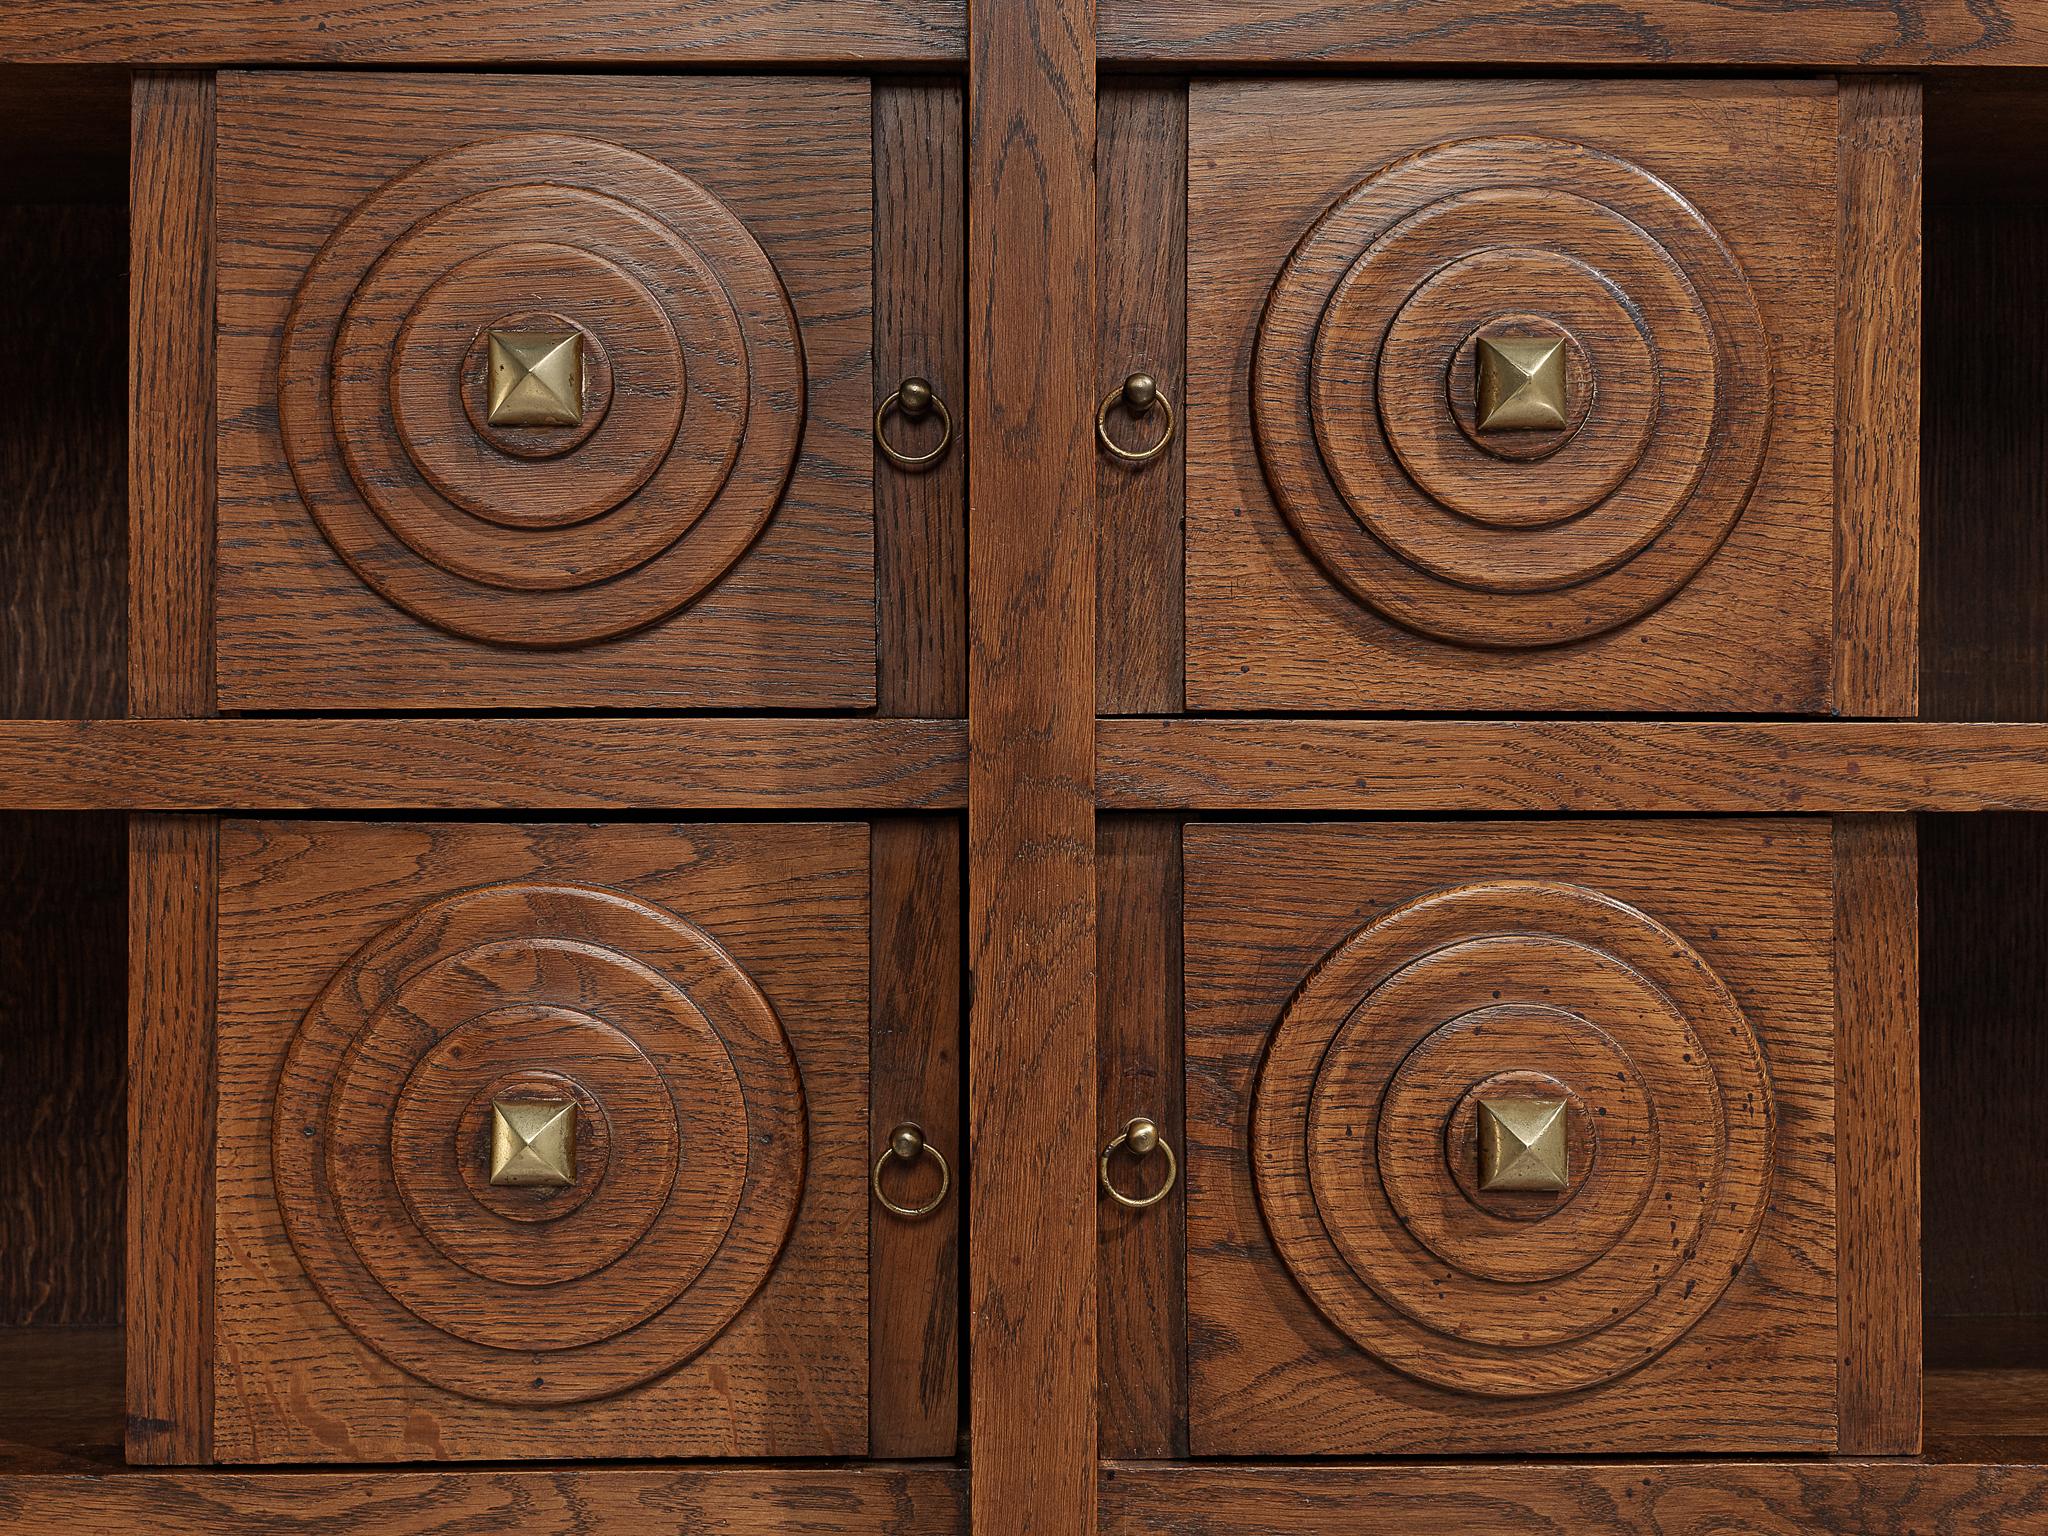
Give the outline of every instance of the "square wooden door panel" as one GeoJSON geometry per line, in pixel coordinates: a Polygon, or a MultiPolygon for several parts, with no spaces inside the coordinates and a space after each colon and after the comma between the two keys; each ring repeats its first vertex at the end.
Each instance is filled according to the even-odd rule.
{"type": "Polygon", "coordinates": [[[225,708],[864,707],[874,699],[874,561],[869,406],[872,209],[870,88],[850,78],[631,78],[229,74],[220,78],[218,118],[219,336],[218,697],[225,708]]]}
{"type": "Polygon", "coordinates": [[[1189,1447],[1198,1456],[1831,1450],[1835,1444],[1837,1362],[1832,831],[1826,821],[1191,825],[1185,838],[1189,1447]],[[1490,1121],[1504,1162],[1481,1160],[1490,1121]]]}
{"type": "Polygon", "coordinates": [[[225,1462],[552,1456],[827,1456],[867,1451],[868,831],[864,825],[515,825],[232,821],[222,824],[219,938],[215,1452],[225,1462]]]}
{"type": "Polygon", "coordinates": [[[1824,711],[1830,707],[1833,646],[1833,366],[1838,225],[1836,97],[1831,83],[1558,81],[1198,83],[1190,91],[1187,615],[1187,699],[1197,709],[1645,710],[1824,711]]]}

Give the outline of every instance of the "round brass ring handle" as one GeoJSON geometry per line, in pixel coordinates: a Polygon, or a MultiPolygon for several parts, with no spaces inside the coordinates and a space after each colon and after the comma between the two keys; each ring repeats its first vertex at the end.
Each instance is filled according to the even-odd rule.
{"type": "Polygon", "coordinates": [[[928,470],[946,454],[953,440],[953,421],[948,409],[927,380],[919,377],[906,378],[879,406],[874,419],[873,434],[879,450],[896,467],[914,473],[928,470]],[[886,418],[893,409],[910,420],[919,420],[936,410],[942,427],[942,437],[935,447],[921,454],[907,454],[892,446],[886,435],[886,418]]]}
{"type": "Polygon", "coordinates": [[[1148,373],[1138,372],[1130,375],[1103,398],[1096,417],[1096,431],[1101,446],[1117,460],[1134,466],[1150,463],[1164,453],[1173,440],[1176,428],[1176,416],[1171,402],[1158,388],[1156,380],[1148,373]],[[1164,430],[1156,442],[1142,450],[1129,450],[1116,443],[1110,436],[1107,425],[1109,413],[1121,400],[1132,415],[1140,417],[1148,415],[1156,408],[1164,411],[1165,423],[1164,430]]]}
{"type": "Polygon", "coordinates": [[[904,1122],[891,1131],[888,1145],[874,1164],[870,1186],[876,1199],[888,1212],[906,1219],[915,1220],[929,1216],[945,1201],[950,1189],[950,1168],[946,1159],[926,1140],[921,1127],[913,1122],[904,1122]],[[922,1205],[914,1207],[901,1205],[890,1199],[881,1186],[883,1171],[892,1158],[907,1162],[917,1161],[922,1156],[928,1156],[937,1163],[940,1174],[940,1185],[936,1193],[922,1205]]]}
{"type": "Polygon", "coordinates": [[[1174,1187],[1178,1176],[1177,1160],[1170,1144],[1161,1134],[1155,1122],[1148,1117],[1138,1116],[1128,1121],[1124,1129],[1104,1146],[1099,1161],[1099,1179],[1104,1190],[1118,1203],[1130,1209],[1144,1209],[1163,1201],[1174,1187]],[[1112,1155],[1126,1146],[1134,1157],[1146,1158],[1156,1151],[1163,1152],[1166,1159],[1167,1176],[1160,1188],[1149,1195],[1135,1198],[1127,1195],[1117,1188],[1111,1178],[1110,1167],[1112,1155]]]}

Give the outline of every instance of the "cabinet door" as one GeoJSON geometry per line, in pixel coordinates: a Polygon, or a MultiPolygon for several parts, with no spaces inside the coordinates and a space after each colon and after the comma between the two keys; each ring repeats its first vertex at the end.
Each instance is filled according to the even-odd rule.
{"type": "Polygon", "coordinates": [[[1187,1285],[1190,1448],[1197,1456],[1832,1450],[1836,1438],[1837,1358],[1834,1122],[1833,835],[1824,819],[1784,822],[1504,823],[1190,827],[1185,841],[1187,1285]]]}
{"type": "Polygon", "coordinates": [[[1187,699],[1198,710],[1827,710],[1835,648],[1834,347],[1839,230],[1837,100],[1831,82],[1341,82],[1197,84],[1189,93],[1187,699]]]}
{"type": "Polygon", "coordinates": [[[874,700],[875,603],[870,418],[872,188],[870,87],[856,79],[225,75],[220,83],[218,691],[223,708],[862,707],[874,700]]]}
{"type": "MultiPolygon", "coordinates": [[[[869,835],[866,826],[381,824],[232,821],[221,828],[215,1450],[221,1460],[303,1461],[550,1456],[837,1456],[868,1449],[869,835]]],[[[938,1328],[952,1316],[950,1295],[923,1298],[938,1328]]],[[[907,1176],[894,1181],[900,1203],[924,1194],[907,1176]]]]}

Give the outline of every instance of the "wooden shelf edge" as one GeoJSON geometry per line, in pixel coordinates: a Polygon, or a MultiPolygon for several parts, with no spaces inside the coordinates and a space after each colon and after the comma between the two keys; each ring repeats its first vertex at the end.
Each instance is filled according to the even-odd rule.
{"type": "Polygon", "coordinates": [[[0,8],[0,61],[41,64],[110,64],[184,68],[317,65],[547,66],[787,65],[871,65],[965,62],[965,7],[960,0],[788,0],[739,8],[718,0],[542,0],[515,13],[486,6],[383,0],[342,10],[311,0],[41,0],[0,8]]]}
{"type": "Polygon", "coordinates": [[[1772,17],[1770,26],[1714,0],[1632,0],[1564,12],[1548,0],[1417,0],[1413,3],[1333,6],[1322,0],[1267,0],[1253,7],[1236,0],[1101,0],[1097,28],[1099,54],[1104,65],[1207,67],[1293,65],[1327,69],[1347,65],[1654,68],[1896,69],[1929,66],[2020,66],[2048,64],[2048,26],[2026,0],[1908,0],[1883,6],[1824,0],[1772,17]]]}
{"type": "Polygon", "coordinates": [[[1104,1465],[1100,1475],[1100,1536],[1238,1536],[1247,1529],[1269,1536],[1441,1536],[1473,1529],[1598,1531],[1646,1536],[1737,1529],[1759,1536],[1802,1536],[1817,1529],[1855,1531],[1867,1536],[1943,1531],[2039,1529],[2048,1512],[2048,1467],[2035,1464],[1942,1464],[1921,1460],[1774,1461],[1717,1459],[1670,1462],[1553,1463],[1541,1462],[1472,1463],[1104,1465]]]}
{"type": "Polygon", "coordinates": [[[959,808],[966,798],[966,726],[958,720],[762,717],[407,718],[371,719],[249,718],[0,722],[0,807],[37,810],[608,810],[755,809],[914,810],[959,808]]]}
{"type": "Polygon", "coordinates": [[[1097,728],[1097,795],[1104,809],[1272,812],[1800,812],[1823,813],[2048,809],[2048,724],[1862,721],[1330,720],[1197,718],[1104,719],[1097,728]]]}
{"type": "Polygon", "coordinates": [[[663,1466],[564,1468],[395,1467],[284,1471],[128,1469],[86,1474],[0,1476],[0,1527],[10,1531],[147,1532],[162,1536],[261,1536],[287,1528],[338,1533],[404,1530],[412,1536],[489,1530],[519,1531],[524,1536],[592,1536],[620,1530],[716,1530],[729,1536],[782,1536],[791,1531],[890,1533],[894,1536],[958,1536],[966,1530],[966,1472],[954,1466],[879,1463],[855,1466],[663,1466]]]}

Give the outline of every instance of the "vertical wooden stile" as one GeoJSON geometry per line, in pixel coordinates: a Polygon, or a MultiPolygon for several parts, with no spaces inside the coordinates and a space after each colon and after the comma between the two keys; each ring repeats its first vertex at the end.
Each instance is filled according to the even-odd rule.
{"type": "Polygon", "coordinates": [[[1843,239],[1837,337],[1836,507],[1838,543],[1834,706],[1840,714],[1911,718],[1918,710],[1920,575],[1920,483],[1922,276],[1922,86],[1909,77],[1846,78],[1841,85],[1840,177],[1843,239]]]}
{"type": "Polygon", "coordinates": [[[1918,860],[1915,821],[1910,816],[1844,816],[1835,820],[1838,1016],[1836,1069],[1839,1375],[1838,1450],[1847,1456],[1916,1454],[1921,1448],[1922,1368],[1922,1278],[1920,1244],[1920,1114],[1918,860]]]}
{"type": "Polygon", "coordinates": [[[1088,1536],[1095,1530],[1096,1394],[1095,1244],[1094,503],[1095,24],[1090,0],[970,0],[969,207],[969,961],[972,986],[969,1041],[972,1528],[981,1536],[1088,1536]]]}
{"type": "MultiPolygon", "coordinates": [[[[129,819],[129,1024],[126,1338],[127,1456],[138,1463],[204,1462],[211,1444],[213,1055],[215,826],[211,816],[151,816],[129,819]]],[[[214,714],[212,655],[214,295],[213,231],[214,83],[210,74],[138,74],[132,93],[129,472],[130,537],[129,714],[159,719],[214,714]]]]}

